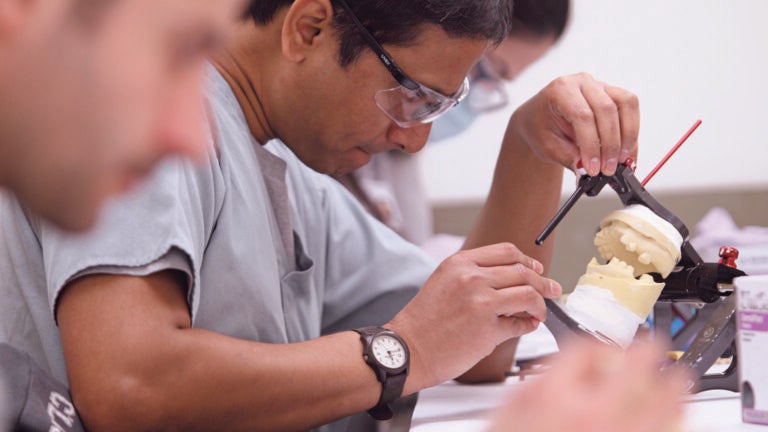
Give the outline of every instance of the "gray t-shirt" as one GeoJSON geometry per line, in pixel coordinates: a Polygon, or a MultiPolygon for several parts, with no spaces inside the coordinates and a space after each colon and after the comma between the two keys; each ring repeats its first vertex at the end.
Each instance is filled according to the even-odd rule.
{"type": "Polygon", "coordinates": [[[209,98],[212,119],[211,157],[201,166],[182,160],[167,160],[140,189],[109,204],[95,230],[80,236],[63,232],[33,217],[28,217],[12,195],[0,200],[0,340],[30,353],[33,359],[63,382],[67,382],[60,341],[54,318],[56,301],[63,287],[75,278],[92,273],[146,275],[169,267],[187,273],[189,281],[188,302],[194,326],[238,338],[273,343],[302,341],[335,331],[386,322],[414,296],[436,264],[424,253],[375,220],[335,181],[306,167],[278,140],[261,147],[250,134],[242,111],[226,81],[210,67],[209,98]]]}
{"type": "Polygon", "coordinates": [[[6,344],[0,343],[0,431],[35,432],[83,432],[84,429],[66,387],[37,366],[26,353],[21,352],[6,344]]]}
{"type": "Polygon", "coordinates": [[[6,379],[1,371],[0,373],[0,430],[10,430],[13,419],[10,406],[11,400],[11,391],[6,389],[12,389],[10,381],[6,379]]]}

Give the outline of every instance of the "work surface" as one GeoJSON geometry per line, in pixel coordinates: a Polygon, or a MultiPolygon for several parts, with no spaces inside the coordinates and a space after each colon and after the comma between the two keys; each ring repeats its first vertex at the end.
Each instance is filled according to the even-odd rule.
{"type": "MultiPolygon", "coordinates": [[[[509,394],[529,382],[520,381],[518,377],[509,377],[505,383],[480,385],[465,385],[449,382],[420,392],[418,402],[414,412],[410,431],[415,432],[480,432],[486,429],[486,418],[489,412],[500,404],[509,394]]],[[[768,427],[741,422],[740,394],[723,390],[712,390],[691,395],[685,409],[684,432],[768,431],[768,427]]],[[[542,328],[521,340],[519,357],[528,358],[550,353],[557,349],[552,335],[542,328]]],[[[535,380],[536,376],[530,376],[527,380],[535,380]]]]}
{"type": "MultiPolygon", "coordinates": [[[[451,382],[420,392],[419,398],[411,425],[411,432],[480,432],[485,430],[487,424],[485,418],[490,410],[497,406],[509,393],[523,384],[516,378],[510,378],[504,384],[482,385],[462,385],[451,382]]],[[[686,405],[684,431],[692,432],[768,431],[768,427],[758,425],[742,423],[740,411],[740,399],[737,393],[721,390],[712,390],[691,396],[690,401],[686,405]]]]}

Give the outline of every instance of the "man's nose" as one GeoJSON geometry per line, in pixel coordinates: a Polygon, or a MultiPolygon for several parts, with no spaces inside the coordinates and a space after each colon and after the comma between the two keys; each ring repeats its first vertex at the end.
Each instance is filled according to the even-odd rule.
{"type": "Polygon", "coordinates": [[[399,145],[402,150],[407,153],[415,153],[421,150],[425,145],[431,129],[431,123],[405,128],[399,126],[393,122],[388,133],[388,140],[399,145]]]}

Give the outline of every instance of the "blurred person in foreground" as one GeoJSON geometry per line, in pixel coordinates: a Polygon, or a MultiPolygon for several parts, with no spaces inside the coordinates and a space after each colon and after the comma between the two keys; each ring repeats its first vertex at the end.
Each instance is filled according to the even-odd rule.
{"type": "Polygon", "coordinates": [[[578,340],[565,347],[546,371],[515,388],[492,415],[488,432],[550,432],[554,431],[587,432],[677,432],[681,430],[685,397],[690,377],[682,368],[670,367],[660,371],[665,354],[665,345],[658,342],[638,341],[625,351],[593,341],[578,340]]]}
{"type": "MultiPolygon", "coordinates": [[[[547,54],[562,37],[566,29],[570,13],[570,0],[517,0],[514,5],[512,26],[509,34],[500,45],[487,51],[469,73],[470,87],[468,95],[459,105],[435,121],[429,136],[428,145],[433,145],[467,130],[479,116],[507,107],[509,103],[506,87],[531,65],[547,54]]],[[[441,234],[435,235],[432,220],[432,211],[426,191],[421,167],[424,162],[422,155],[396,150],[373,155],[369,163],[353,172],[341,174],[335,176],[361,203],[372,215],[400,234],[406,239],[420,246],[440,261],[460,248],[463,238],[441,234]]],[[[467,147],[468,157],[471,149],[467,147]]]]}
{"type": "MultiPolygon", "coordinates": [[[[179,154],[201,161],[205,152],[202,82],[205,58],[222,44],[234,20],[245,7],[243,0],[105,0],[1,0],[0,5],[0,190],[0,205],[19,199],[25,213],[39,221],[45,220],[67,230],[83,230],[95,224],[99,210],[109,196],[124,191],[142,179],[162,157],[179,154]]],[[[63,379],[56,379],[39,366],[39,351],[28,353],[15,348],[39,323],[25,321],[0,327],[0,407],[0,430],[78,431],[83,430],[63,379]]],[[[29,263],[21,260],[4,269],[0,278],[0,292],[8,288],[8,272],[23,271],[29,263]]],[[[14,303],[5,298],[0,305],[0,315],[13,320],[19,312],[14,303]]],[[[1,241],[0,253],[21,249],[25,245],[12,241],[1,241]]]]}
{"type": "Polygon", "coordinates": [[[253,0],[248,18],[237,25],[233,42],[208,71],[209,157],[203,165],[177,160],[163,166],[140,190],[114,204],[94,231],[78,236],[61,233],[25,214],[16,203],[0,204],[1,241],[21,245],[0,255],[0,272],[12,274],[0,294],[17,307],[14,314],[0,314],[3,326],[21,326],[19,339],[54,376],[68,380],[85,425],[94,430],[198,429],[217,430],[346,430],[346,417],[367,410],[377,418],[387,418],[392,400],[460,376],[469,381],[499,380],[510,367],[517,337],[533,330],[547,316],[543,299],[560,297],[561,286],[544,276],[552,252],[552,242],[533,248],[538,226],[550,218],[558,203],[564,168],[582,159],[588,174],[614,173],[618,158],[636,154],[640,107],[634,94],[582,74],[558,78],[518,109],[510,120],[487,204],[463,250],[439,264],[368,215],[329,174],[351,171],[368,162],[371,154],[397,149],[415,153],[424,146],[433,120],[454,106],[468,91],[467,73],[485,51],[508,36],[513,1],[411,0],[397,6],[370,0],[253,0]],[[24,271],[11,271],[14,262],[26,262],[24,271]]]}
{"type": "Polygon", "coordinates": [[[0,9],[0,177],[0,186],[14,193],[31,213],[39,215],[66,229],[81,230],[94,225],[100,207],[109,196],[126,190],[148,174],[153,165],[164,156],[179,153],[202,161],[205,153],[202,92],[204,57],[221,44],[225,31],[244,6],[244,1],[128,0],[99,1],[89,0],[3,0],[0,9]]]}

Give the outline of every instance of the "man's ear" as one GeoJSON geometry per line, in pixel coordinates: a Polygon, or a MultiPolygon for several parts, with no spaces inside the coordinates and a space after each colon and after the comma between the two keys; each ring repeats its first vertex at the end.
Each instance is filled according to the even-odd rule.
{"type": "Polygon", "coordinates": [[[312,51],[320,40],[330,40],[333,18],[333,8],[330,0],[295,0],[285,17],[282,29],[282,47],[283,55],[290,60],[298,62],[304,60],[308,52],[312,51]]]}

